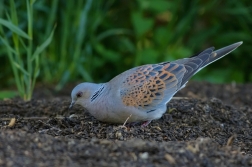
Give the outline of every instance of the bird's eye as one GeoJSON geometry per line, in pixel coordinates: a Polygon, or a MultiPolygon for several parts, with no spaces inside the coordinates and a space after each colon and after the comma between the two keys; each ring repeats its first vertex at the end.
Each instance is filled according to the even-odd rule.
{"type": "Polygon", "coordinates": [[[75,95],[79,98],[82,97],[83,93],[81,92],[79,92],[75,95]]]}

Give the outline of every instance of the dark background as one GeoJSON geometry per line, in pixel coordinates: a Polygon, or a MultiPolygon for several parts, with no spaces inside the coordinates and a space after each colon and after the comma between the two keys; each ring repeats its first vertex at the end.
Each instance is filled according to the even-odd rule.
{"type": "MultiPolygon", "coordinates": [[[[46,49],[40,56],[39,62],[40,66],[40,71],[37,82],[53,85],[60,89],[66,84],[74,82],[82,82],[86,81],[95,82],[106,82],[118,74],[130,68],[144,64],[175,60],[176,59],[188,57],[214,45],[217,49],[236,42],[243,41],[244,43],[239,48],[229,55],[204,69],[193,78],[195,80],[202,80],[216,83],[233,82],[244,83],[252,81],[252,66],[251,68],[252,57],[250,49],[252,42],[251,37],[252,17],[252,8],[250,0],[239,1],[235,0],[207,0],[203,1],[197,0],[179,0],[175,1],[169,0],[136,0],[132,1],[126,0],[94,0],[79,1],[57,0],[50,1],[44,0],[39,0],[34,3],[33,22],[33,46],[39,46],[48,36],[55,25],[56,27],[52,41],[46,49]]],[[[6,48],[0,40],[0,82],[0,88],[12,87],[15,86],[15,82],[9,60],[6,54],[6,48]]],[[[26,1],[15,1],[18,18],[18,25],[22,30],[27,31],[27,22],[26,1]]],[[[10,12],[9,1],[0,1],[0,18],[7,19],[8,17],[6,13],[10,12]]],[[[11,31],[2,26],[0,35],[5,36],[11,40],[12,36],[11,31]]],[[[20,56],[25,60],[25,49],[20,48],[20,56]]]]}

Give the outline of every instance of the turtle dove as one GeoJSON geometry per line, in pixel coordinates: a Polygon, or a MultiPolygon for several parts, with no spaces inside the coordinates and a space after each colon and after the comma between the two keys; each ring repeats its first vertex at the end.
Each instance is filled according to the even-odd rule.
{"type": "Polygon", "coordinates": [[[78,85],[73,89],[71,94],[72,102],[70,106],[71,107],[75,104],[81,105],[89,111],[91,115],[92,115],[99,120],[104,122],[119,123],[123,123],[127,119],[128,122],[134,122],[145,121],[144,126],[148,125],[153,120],[158,119],[167,111],[167,103],[171,100],[175,93],[182,89],[186,84],[190,78],[203,68],[215,61],[223,57],[235,49],[242,44],[242,42],[238,42],[215,51],[213,47],[209,48],[194,56],[170,62],[164,62],[157,64],[152,64],[144,65],[130,69],[118,75],[106,83],[102,83],[98,84],[85,82],[78,85]]]}

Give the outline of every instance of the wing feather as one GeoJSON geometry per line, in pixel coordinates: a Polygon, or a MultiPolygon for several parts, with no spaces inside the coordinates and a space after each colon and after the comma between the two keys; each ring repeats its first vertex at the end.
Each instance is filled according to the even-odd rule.
{"type": "Polygon", "coordinates": [[[127,76],[123,83],[122,87],[125,88],[120,91],[121,98],[123,103],[127,106],[133,106],[139,109],[146,110],[150,110],[159,105],[165,105],[165,102],[168,102],[176,92],[178,90],[178,86],[181,81],[186,70],[184,66],[179,64],[173,63],[164,63],[162,64],[146,65],[135,68],[134,72],[127,76]]]}

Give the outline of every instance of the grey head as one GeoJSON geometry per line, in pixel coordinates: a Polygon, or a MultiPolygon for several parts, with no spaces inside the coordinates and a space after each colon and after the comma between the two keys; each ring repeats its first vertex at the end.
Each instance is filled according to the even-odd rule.
{"type": "Polygon", "coordinates": [[[69,107],[69,108],[73,107],[74,104],[78,104],[83,106],[84,107],[90,105],[90,100],[95,91],[98,89],[100,84],[97,84],[85,82],[78,85],[72,90],[71,95],[72,101],[69,107]]]}

